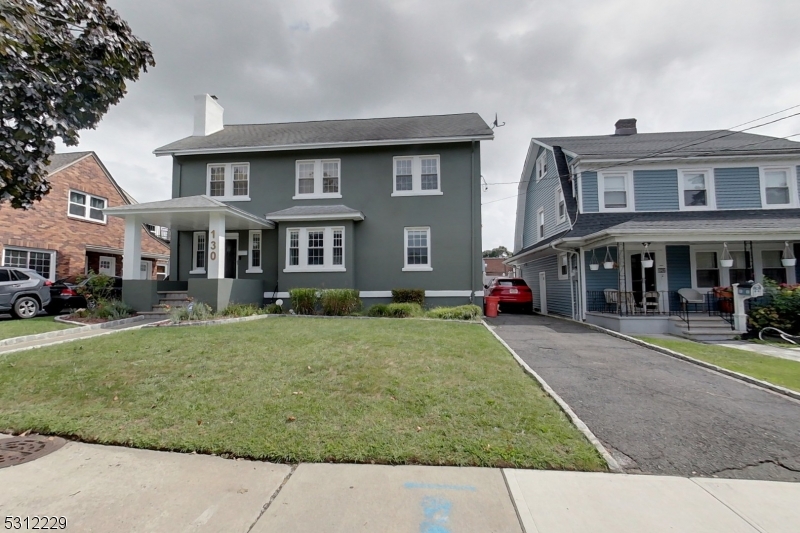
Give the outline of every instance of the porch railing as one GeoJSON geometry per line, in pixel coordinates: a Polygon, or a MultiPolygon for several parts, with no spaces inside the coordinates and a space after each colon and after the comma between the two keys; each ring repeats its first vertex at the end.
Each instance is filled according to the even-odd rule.
{"type": "Polygon", "coordinates": [[[733,297],[723,296],[710,290],[705,296],[707,311],[709,316],[718,316],[730,324],[732,330],[735,328],[733,316],[734,308],[733,297]]]}

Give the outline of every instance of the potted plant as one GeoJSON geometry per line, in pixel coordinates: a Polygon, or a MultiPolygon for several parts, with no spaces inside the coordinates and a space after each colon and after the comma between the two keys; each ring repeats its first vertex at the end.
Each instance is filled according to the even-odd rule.
{"type": "Polygon", "coordinates": [[[606,256],[605,256],[603,265],[605,269],[612,269],[615,267],[615,263],[613,259],[610,254],[610,250],[607,246],[606,256]]]}
{"type": "Polygon", "coordinates": [[[599,270],[599,266],[600,266],[595,254],[595,250],[593,248],[592,253],[592,257],[590,262],[589,265],[590,270],[595,271],[599,270]]]}
{"type": "Polygon", "coordinates": [[[796,259],[790,246],[789,245],[788,241],[786,241],[784,250],[782,256],[781,262],[784,267],[792,267],[796,265],[796,259]]]}
{"type": "Polygon", "coordinates": [[[734,309],[733,300],[733,293],[731,287],[714,287],[713,292],[714,296],[717,298],[720,311],[724,313],[732,313],[734,309]]]}

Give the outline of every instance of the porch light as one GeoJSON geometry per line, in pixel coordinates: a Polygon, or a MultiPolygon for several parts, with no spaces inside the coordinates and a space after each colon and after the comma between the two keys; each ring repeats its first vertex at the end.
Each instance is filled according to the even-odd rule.
{"type": "Polygon", "coordinates": [[[604,269],[613,269],[615,264],[613,259],[611,255],[610,254],[610,249],[607,245],[606,250],[606,255],[604,259],[604,264],[603,262],[604,269]]]}
{"type": "Polygon", "coordinates": [[[598,267],[600,266],[595,254],[595,249],[593,249],[592,252],[592,257],[590,261],[589,267],[591,271],[596,271],[600,268],[598,267]]]}
{"type": "Polygon", "coordinates": [[[796,258],[793,253],[792,248],[790,246],[788,241],[785,241],[785,246],[782,257],[781,262],[784,267],[790,267],[796,265],[796,258]]]}
{"type": "Polygon", "coordinates": [[[644,251],[643,256],[644,258],[641,263],[644,268],[652,268],[654,264],[654,259],[653,261],[652,254],[648,252],[649,243],[643,243],[644,247],[644,251]]]}
{"type": "Polygon", "coordinates": [[[726,241],[723,244],[723,250],[722,255],[720,261],[720,266],[723,268],[732,268],[734,261],[728,249],[726,241]]]}

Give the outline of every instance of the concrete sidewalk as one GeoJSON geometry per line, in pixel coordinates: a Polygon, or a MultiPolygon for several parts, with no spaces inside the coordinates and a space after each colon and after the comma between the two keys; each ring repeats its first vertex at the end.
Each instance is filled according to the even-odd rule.
{"type": "Polygon", "coordinates": [[[65,516],[71,532],[298,532],[519,533],[594,532],[598,533],[683,532],[780,533],[797,531],[800,523],[800,484],[776,482],[477,468],[320,464],[282,465],[205,456],[70,443],[49,455],[22,465],[0,469],[0,516],[65,516]]]}

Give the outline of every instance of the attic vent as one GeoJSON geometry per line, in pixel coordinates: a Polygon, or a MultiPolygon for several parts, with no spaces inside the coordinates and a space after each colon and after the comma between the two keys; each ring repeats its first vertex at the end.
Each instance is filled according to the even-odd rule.
{"type": "Polygon", "coordinates": [[[626,119],[619,119],[615,124],[615,135],[632,135],[637,133],[637,129],[636,125],[637,121],[635,118],[630,118],[626,119]]]}

